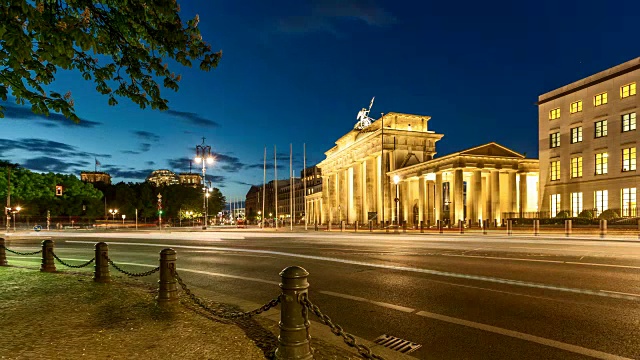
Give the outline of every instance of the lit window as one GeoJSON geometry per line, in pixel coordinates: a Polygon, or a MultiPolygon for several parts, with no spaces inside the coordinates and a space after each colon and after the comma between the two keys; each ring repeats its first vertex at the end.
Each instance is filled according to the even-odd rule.
{"type": "Polygon", "coordinates": [[[550,206],[551,214],[554,218],[557,215],[561,208],[561,194],[552,194],[553,195],[550,195],[551,199],[550,206]]]}
{"type": "Polygon", "coordinates": [[[622,216],[636,216],[636,188],[622,188],[622,216]]]}
{"type": "Polygon", "coordinates": [[[636,148],[634,147],[630,147],[632,148],[627,148],[622,150],[622,171],[632,171],[636,170],[636,148]]]}
{"type": "Polygon", "coordinates": [[[555,148],[560,146],[560,134],[561,133],[558,132],[550,134],[550,146],[551,148],[555,148]]]}
{"type": "Polygon", "coordinates": [[[598,138],[607,136],[607,120],[603,120],[595,122],[594,126],[595,130],[595,138],[598,138]]]}
{"type": "Polygon", "coordinates": [[[551,110],[549,114],[549,119],[551,120],[556,119],[560,117],[560,108],[556,108],[556,109],[551,110]]]}
{"type": "Polygon", "coordinates": [[[608,153],[599,153],[595,155],[595,174],[598,175],[607,174],[608,172],[608,153]]]}
{"type": "Polygon", "coordinates": [[[577,193],[571,193],[571,205],[572,215],[573,217],[577,217],[580,213],[582,210],[583,199],[583,195],[582,191],[577,193]]]}
{"type": "Polygon", "coordinates": [[[620,96],[621,98],[625,98],[631,96],[636,95],[636,83],[632,83],[620,87],[620,96]]]}
{"type": "Polygon", "coordinates": [[[595,107],[602,105],[607,104],[607,94],[606,92],[594,96],[594,106],[597,106],[595,107]]]}
{"type": "Polygon", "coordinates": [[[635,130],[636,128],[636,113],[635,112],[631,113],[622,115],[622,132],[626,132],[628,131],[635,130]]]}
{"type": "Polygon", "coordinates": [[[597,212],[596,216],[599,216],[600,214],[608,209],[608,190],[598,190],[600,191],[595,191],[595,200],[596,212],[597,212]]]}
{"type": "Polygon", "coordinates": [[[576,157],[571,159],[571,178],[575,178],[582,177],[582,157],[576,157]]]}
{"type": "Polygon", "coordinates": [[[560,178],[560,161],[551,161],[551,179],[552,181],[559,180],[560,178]]]}
{"type": "Polygon", "coordinates": [[[570,104],[570,113],[574,113],[581,112],[582,110],[582,101],[580,100],[570,104]]]}
{"type": "Polygon", "coordinates": [[[582,126],[578,126],[580,127],[571,128],[571,143],[583,142],[582,141],[582,126]]]}

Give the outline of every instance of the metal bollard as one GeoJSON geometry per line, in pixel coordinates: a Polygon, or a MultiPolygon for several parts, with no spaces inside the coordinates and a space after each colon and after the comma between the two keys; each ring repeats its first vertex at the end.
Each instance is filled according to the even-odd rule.
{"type": "Polygon", "coordinates": [[[344,232],[345,230],[345,222],[343,219],[341,222],[341,230],[339,231],[344,232]]]}
{"type": "Polygon", "coordinates": [[[0,266],[8,266],[8,263],[6,259],[5,244],[5,239],[0,237],[0,266]]]}
{"type": "Polygon", "coordinates": [[[371,219],[369,222],[369,231],[372,232],[373,232],[373,222],[371,219]]]}
{"type": "Polygon", "coordinates": [[[110,282],[110,278],[108,258],[108,245],[104,242],[100,242],[95,244],[95,253],[94,274],[93,281],[101,283],[106,283],[110,282]]]}
{"type": "Polygon", "coordinates": [[[513,232],[512,228],[513,224],[513,220],[509,220],[511,219],[507,220],[507,234],[508,236],[512,236],[512,232],[513,232]]]}
{"type": "Polygon", "coordinates": [[[420,226],[420,233],[424,233],[424,223],[421,219],[419,226],[420,226]]]}
{"type": "Polygon", "coordinates": [[[167,305],[177,303],[178,299],[178,295],[177,282],[175,277],[176,263],[177,258],[175,249],[169,248],[165,248],[160,253],[160,273],[158,282],[159,286],[159,292],[156,299],[159,305],[167,305]]]}
{"type": "Polygon", "coordinates": [[[572,220],[565,220],[565,234],[568,238],[571,234],[572,230],[572,220]]]}
{"type": "Polygon", "coordinates": [[[640,239],[640,218],[638,221],[638,239],[640,239]]]}
{"type": "Polygon", "coordinates": [[[459,220],[459,232],[460,234],[464,234],[464,222],[461,220],[459,220]]]}
{"type": "Polygon", "coordinates": [[[438,220],[438,225],[439,233],[442,234],[443,234],[443,224],[442,220],[438,220]]]}
{"type": "Polygon", "coordinates": [[[281,318],[279,323],[280,333],[278,337],[278,346],[275,352],[275,359],[282,360],[304,360],[313,359],[310,343],[309,322],[303,315],[303,306],[300,301],[301,297],[308,294],[308,289],[309,285],[307,279],[309,274],[304,268],[297,266],[292,266],[286,268],[280,272],[281,280],[280,287],[282,290],[280,306],[281,306],[281,318]]]}
{"type": "Polygon", "coordinates": [[[405,219],[403,222],[403,233],[406,233],[407,229],[407,223],[405,219]]]}
{"type": "Polygon", "coordinates": [[[483,234],[483,235],[487,235],[487,229],[488,223],[488,219],[484,219],[486,220],[482,222],[483,234]]]}
{"type": "Polygon", "coordinates": [[[56,268],[53,255],[54,249],[54,244],[53,240],[42,240],[42,258],[40,270],[42,272],[55,272],[56,268]]]}
{"type": "Polygon", "coordinates": [[[354,225],[354,229],[356,233],[358,230],[358,221],[355,221],[354,225]]]}
{"type": "Polygon", "coordinates": [[[607,220],[603,219],[601,219],[600,222],[600,237],[603,238],[606,236],[607,232],[607,220]]]}
{"type": "Polygon", "coordinates": [[[535,219],[534,218],[533,223],[534,236],[539,236],[540,226],[540,221],[539,219],[535,219]]]}
{"type": "Polygon", "coordinates": [[[387,233],[389,233],[389,222],[387,221],[385,221],[382,223],[386,225],[384,226],[386,230],[387,233]]]}
{"type": "Polygon", "coordinates": [[[330,232],[331,230],[331,223],[330,220],[327,224],[327,228],[326,230],[330,232]]]}
{"type": "Polygon", "coordinates": [[[318,227],[318,223],[315,223],[314,225],[314,229],[317,233],[318,229],[319,231],[318,227]]]}

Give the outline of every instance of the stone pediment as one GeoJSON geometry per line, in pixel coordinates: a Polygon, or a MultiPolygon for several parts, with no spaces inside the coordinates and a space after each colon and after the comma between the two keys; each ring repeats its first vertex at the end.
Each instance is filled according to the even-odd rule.
{"type": "Polygon", "coordinates": [[[496,143],[492,142],[487,144],[461,151],[458,155],[487,156],[505,157],[520,158],[524,158],[525,156],[507,148],[496,143]]]}

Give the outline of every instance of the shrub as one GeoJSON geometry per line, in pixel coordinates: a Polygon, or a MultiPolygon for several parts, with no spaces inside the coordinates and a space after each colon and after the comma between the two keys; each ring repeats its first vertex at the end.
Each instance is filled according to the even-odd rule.
{"type": "Polygon", "coordinates": [[[579,213],[578,217],[581,218],[588,219],[592,219],[595,217],[594,214],[593,210],[583,210],[583,211],[579,213]]]}
{"type": "Polygon", "coordinates": [[[565,210],[566,211],[561,211],[557,213],[556,218],[568,218],[569,216],[569,212],[565,210]]]}
{"type": "Polygon", "coordinates": [[[611,209],[610,209],[601,213],[598,218],[600,219],[609,220],[616,219],[620,217],[618,213],[615,211],[611,209]]]}

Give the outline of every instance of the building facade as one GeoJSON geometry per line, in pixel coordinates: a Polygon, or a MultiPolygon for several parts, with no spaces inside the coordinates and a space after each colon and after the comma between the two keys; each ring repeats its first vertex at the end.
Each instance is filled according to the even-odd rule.
{"type": "Polygon", "coordinates": [[[202,187],[202,175],[195,173],[181,173],[178,175],[179,179],[179,183],[184,185],[186,186],[190,186],[195,188],[202,187]]]}
{"type": "Polygon", "coordinates": [[[104,182],[106,184],[111,184],[111,175],[105,172],[99,172],[95,171],[91,172],[90,171],[88,172],[81,172],[81,181],[92,183],[100,182],[104,182]]]}
{"type": "Polygon", "coordinates": [[[389,113],[364,128],[356,128],[336,141],[336,146],[326,152],[326,158],[318,166],[322,172],[322,196],[319,200],[313,195],[307,197],[308,202],[319,202],[320,214],[319,219],[311,218],[319,223],[362,222],[370,221],[400,224],[404,222],[416,226],[421,222],[432,225],[439,221],[451,224],[461,220],[475,225],[482,220],[500,221],[510,214],[537,210],[538,159],[527,159],[522,155],[496,143],[484,144],[436,159],[436,143],[444,136],[428,129],[429,116],[398,113],[389,113]]]}
{"type": "Polygon", "coordinates": [[[173,172],[169,170],[165,169],[160,169],[154,171],[150,173],[146,179],[146,181],[151,183],[155,185],[156,187],[172,185],[180,183],[180,178],[173,172]]]}
{"type": "Polygon", "coordinates": [[[636,122],[640,99],[636,93],[637,84],[640,80],[640,57],[539,96],[538,104],[539,114],[540,179],[541,183],[541,211],[547,211],[551,217],[565,211],[574,217],[586,210],[593,211],[596,216],[609,209],[613,210],[620,216],[637,216],[636,190],[640,184],[640,177],[636,169],[636,154],[639,138],[636,122]]]}

